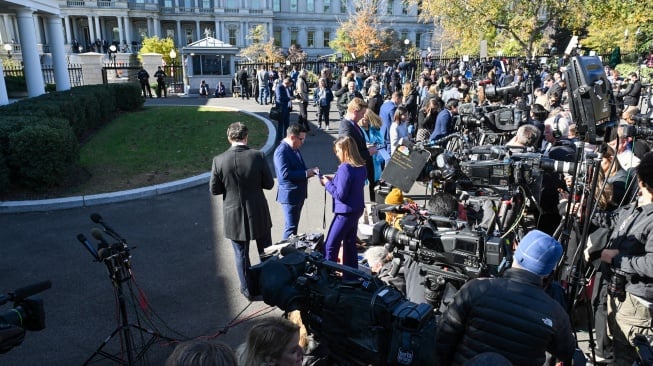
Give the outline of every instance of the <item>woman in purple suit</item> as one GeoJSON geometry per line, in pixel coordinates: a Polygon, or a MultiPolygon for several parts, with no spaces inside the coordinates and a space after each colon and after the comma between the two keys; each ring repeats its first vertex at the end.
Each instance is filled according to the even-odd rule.
{"type": "Polygon", "coordinates": [[[365,161],[360,155],[355,141],[349,136],[338,137],[334,144],[334,150],[341,163],[333,177],[320,176],[321,183],[333,198],[333,208],[334,216],[327,235],[325,246],[326,260],[337,261],[339,250],[342,244],[343,250],[342,264],[357,269],[358,267],[356,241],[357,235],[358,221],[364,210],[364,186],[367,175],[365,161]]]}

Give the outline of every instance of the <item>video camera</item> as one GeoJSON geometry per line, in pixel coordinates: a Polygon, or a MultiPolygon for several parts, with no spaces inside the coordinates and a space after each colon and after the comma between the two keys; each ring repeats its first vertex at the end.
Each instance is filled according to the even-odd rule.
{"type": "Polygon", "coordinates": [[[458,290],[465,282],[475,278],[484,277],[498,274],[508,250],[507,242],[499,238],[487,236],[484,229],[470,230],[465,228],[467,223],[446,217],[429,215],[431,216],[415,215],[405,215],[398,223],[400,229],[394,228],[384,221],[379,222],[374,226],[371,244],[376,245],[386,244],[388,250],[405,256],[420,264],[421,271],[425,272],[424,297],[430,304],[437,308],[441,306],[447,285],[451,285],[458,290]]]}
{"type": "Polygon", "coordinates": [[[484,90],[485,94],[485,98],[492,102],[505,101],[507,104],[511,102],[512,98],[523,96],[522,95],[524,91],[520,82],[520,84],[511,85],[502,87],[498,87],[494,85],[485,86],[484,90]]]}
{"type": "Polygon", "coordinates": [[[471,103],[461,104],[458,109],[458,116],[460,123],[465,129],[469,129],[477,127],[494,132],[509,132],[516,131],[520,125],[526,123],[528,115],[527,111],[518,106],[513,105],[507,106],[501,106],[495,105],[478,107],[471,103]]]}
{"type": "MultiPolygon", "coordinates": [[[[556,172],[573,174],[575,167],[575,163],[550,159],[538,153],[514,153],[508,157],[486,160],[476,160],[464,161],[460,163],[462,173],[471,180],[472,185],[479,187],[502,187],[506,188],[520,184],[531,185],[538,182],[544,172],[556,172]]],[[[482,150],[472,150],[472,153],[481,151],[482,150]]]]}
{"type": "Polygon", "coordinates": [[[13,308],[0,314],[0,353],[6,353],[23,342],[26,330],[33,331],[39,331],[45,328],[45,314],[43,301],[40,299],[33,299],[32,296],[51,288],[51,281],[44,281],[38,283],[17,289],[4,295],[0,295],[0,306],[9,302],[13,302],[13,308]]]}
{"type": "Polygon", "coordinates": [[[261,295],[266,304],[278,307],[287,312],[299,310],[304,324],[309,332],[329,350],[329,357],[351,365],[421,365],[434,363],[435,335],[436,325],[432,306],[425,304],[417,304],[407,301],[397,289],[386,286],[377,278],[363,272],[326,260],[319,252],[305,253],[290,247],[283,256],[277,256],[251,268],[253,280],[250,290],[252,294],[261,295]]]}

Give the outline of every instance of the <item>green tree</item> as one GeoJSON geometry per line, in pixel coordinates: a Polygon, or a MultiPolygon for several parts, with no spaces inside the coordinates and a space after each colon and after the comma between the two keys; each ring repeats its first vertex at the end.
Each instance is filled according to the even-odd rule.
{"type": "Polygon", "coordinates": [[[179,52],[175,47],[174,42],[172,38],[168,38],[160,39],[156,36],[151,37],[147,37],[143,39],[142,46],[139,52],[138,57],[142,62],[141,55],[147,53],[158,53],[162,55],[162,57],[166,64],[172,64],[172,60],[169,55],[170,51],[174,49],[178,56],[179,52]]]}
{"type": "Polygon", "coordinates": [[[653,5],[653,0],[585,0],[585,8],[588,15],[586,24],[588,33],[587,38],[581,40],[584,47],[604,52],[608,52],[618,46],[625,50],[636,50],[641,53],[649,51],[650,43],[653,36],[653,13],[651,9],[653,5]]]}
{"type": "Polygon", "coordinates": [[[239,56],[248,58],[260,62],[266,61],[267,62],[281,62],[285,60],[283,53],[279,48],[274,45],[274,39],[272,38],[266,41],[267,37],[267,31],[265,25],[257,25],[256,27],[252,28],[247,36],[247,39],[251,40],[250,45],[241,49],[239,56]]]}
{"type": "Polygon", "coordinates": [[[443,39],[450,40],[452,44],[451,50],[455,52],[478,52],[480,40],[487,40],[490,52],[502,51],[507,53],[504,45],[510,48],[517,46],[518,50],[530,57],[537,51],[549,46],[550,40],[545,37],[545,30],[563,26],[578,28],[581,24],[578,14],[582,13],[582,0],[462,0],[454,4],[448,0],[406,0],[412,4],[421,4],[421,12],[420,19],[424,21],[433,21],[441,27],[443,39]]]}

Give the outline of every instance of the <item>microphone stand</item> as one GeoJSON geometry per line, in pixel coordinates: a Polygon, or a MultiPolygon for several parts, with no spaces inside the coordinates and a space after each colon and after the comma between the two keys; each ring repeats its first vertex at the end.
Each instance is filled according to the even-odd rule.
{"type": "Polygon", "coordinates": [[[116,329],[106,338],[89,358],[85,361],[83,365],[88,365],[98,355],[122,365],[133,365],[137,362],[141,361],[150,347],[155,343],[157,339],[163,339],[169,341],[175,340],[164,336],[159,333],[141,326],[139,321],[135,324],[129,322],[125,298],[125,294],[123,290],[123,283],[128,282],[132,277],[130,273],[130,255],[127,246],[123,244],[120,249],[117,250],[101,260],[105,264],[114,289],[114,293],[118,301],[118,305],[120,314],[120,322],[116,329]],[[104,350],[104,348],[117,334],[120,338],[121,347],[124,344],[124,349],[121,355],[115,355],[104,350]],[[142,344],[138,350],[132,329],[139,333],[142,344]],[[144,333],[150,334],[150,338],[146,343],[144,333]]]}

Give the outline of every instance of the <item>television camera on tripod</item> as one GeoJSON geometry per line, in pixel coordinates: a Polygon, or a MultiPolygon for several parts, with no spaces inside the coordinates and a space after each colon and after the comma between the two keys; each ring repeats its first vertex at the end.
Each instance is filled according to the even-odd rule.
{"type": "Polygon", "coordinates": [[[43,300],[32,297],[35,295],[52,287],[50,281],[44,281],[17,289],[6,294],[0,295],[0,305],[4,305],[8,302],[13,302],[13,308],[4,312],[0,313],[0,353],[6,353],[23,342],[26,330],[33,331],[39,331],[45,329],[45,313],[43,300]]]}

